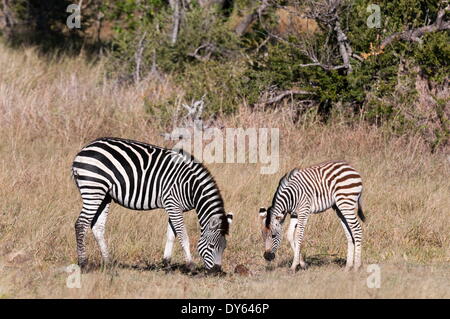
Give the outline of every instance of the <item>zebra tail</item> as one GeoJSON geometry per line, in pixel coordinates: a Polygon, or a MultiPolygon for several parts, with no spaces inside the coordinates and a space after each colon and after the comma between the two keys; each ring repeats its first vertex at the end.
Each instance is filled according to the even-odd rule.
{"type": "Polygon", "coordinates": [[[366,220],[364,213],[363,215],[362,204],[362,196],[360,195],[358,199],[358,215],[362,222],[365,222],[365,218],[366,220]]]}
{"type": "Polygon", "coordinates": [[[72,174],[71,175],[72,179],[74,182],[77,188],[78,187],[79,187],[77,179],[78,175],[76,171],[72,168],[71,170],[72,174]]]}

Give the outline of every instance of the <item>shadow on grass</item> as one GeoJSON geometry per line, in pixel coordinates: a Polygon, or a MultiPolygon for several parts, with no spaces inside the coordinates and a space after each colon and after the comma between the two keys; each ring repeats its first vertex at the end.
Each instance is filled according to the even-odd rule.
{"type": "MultiPolygon", "coordinates": [[[[310,268],[326,266],[327,265],[337,265],[340,267],[345,267],[346,263],[346,259],[335,257],[338,255],[318,254],[316,255],[308,256],[304,258],[306,265],[306,269],[310,268]]],[[[293,261],[293,257],[288,259],[281,260],[278,264],[272,264],[266,267],[266,270],[271,271],[277,268],[287,268],[291,266],[293,261]]],[[[298,265],[297,270],[302,269],[298,265]]]]}
{"type": "Polygon", "coordinates": [[[207,270],[204,266],[195,266],[192,270],[183,263],[173,263],[167,265],[161,262],[159,263],[130,264],[128,263],[114,262],[108,265],[90,262],[87,266],[83,268],[83,272],[87,273],[95,271],[103,271],[110,272],[117,275],[117,270],[120,269],[142,271],[152,271],[157,272],[162,271],[166,273],[177,273],[177,272],[190,277],[215,277],[213,276],[220,277],[225,276],[227,272],[219,271],[211,271],[207,270]]]}

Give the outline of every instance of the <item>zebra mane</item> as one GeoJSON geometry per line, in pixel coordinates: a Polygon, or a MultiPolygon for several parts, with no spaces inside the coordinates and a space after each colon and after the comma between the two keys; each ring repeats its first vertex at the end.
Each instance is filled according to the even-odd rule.
{"type": "Polygon", "coordinates": [[[218,196],[218,198],[214,201],[218,201],[221,208],[218,212],[215,213],[210,216],[211,217],[215,215],[219,215],[220,221],[221,223],[220,228],[222,235],[228,235],[230,226],[228,220],[227,215],[224,208],[224,203],[222,195],[217,183],[214,177],[206,166],[202,163],[196,160],[194,156],[188,152],[182,149],[174,149],[173,151],[184,157],[184,161],[191,163],[195,167],[200,167],[202,172],[206,172],[209,179],[207,183],[203,187],[211,185],[218,191],[214,194],[204,195],[209,198],[209,197],[218,196]]]}
{"type": "Polygon", "coordinates": [[[291,171],[283,176],[280,180],[279,185],[276,192],[277,193],[280,191],[284,190],[289,184],[293,177],[299,170],[297,168],[292,170],[291,171]]]}
{"type": "MultiPolygon", "coordinates": [[[[220,230],[222,235],[228,235],[230,226],[227,216],[226,212],[225,211],[223,198],[220,190],[214,177],[206,166],[199,162],[194,162],[194,163],[199,165],[205,171],[206,171],[210,179],[209,180],[208,184],[210,185],[214,185],[214,186],[217,191],[217,193],[215,194],[205,195],[209,197],[218,196],[218,198],[214,201],[219,201],[219,204],[221,208],[219,212],[213,215],[219,215],[220,221],[221,222],[220,226],[220,230]]],[[[192,156],[191,154],[192,158],[195,158],[192,156]]],[[[213,216],[212,214],[211,217],[213,216]]]]}
{"type": "Polygon", "coordinates": [[[227,218],[226,214],[221,214],[219,218],[220,218],[221,223],[220,227],[220,231],[222,235],[228,235],[229,233],[229,231],[230,225],[228,221],[228,216],[227,218]]]}
{"type": "Polygon", "coordinates": [[[274,196],[273,197],[271,206],[268,210],[266,218],[266,227],[268,227],[269,229],[271,217],[271,209],[269,209],[275,205],[275,202],[278,194],[288,187],[290,182],[293,177],[299,170],[296,168],[289,172],[284,175],[280,180],[274,196]]]}

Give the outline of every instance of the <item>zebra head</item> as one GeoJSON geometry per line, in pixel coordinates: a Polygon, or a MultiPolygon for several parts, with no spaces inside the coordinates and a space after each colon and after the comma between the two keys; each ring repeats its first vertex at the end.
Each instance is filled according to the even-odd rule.
{"type": "Polygon", "coordinates": [[[264,258],[268,261],[274,260],[276,252],[280,246],[282,237],[282,229],[286,214],[281,213],[283,212],[278,213],[271,207],[267,208],[260,208],[259,213],[262,223],[262,235],[265,246],[264,258]]]}
{"type": "Polygon", "coordinates": [[[226,240],[225,236],[228,234],[230,225],[232,221],[233,216],[232,212],[227,214],[221,214],[213,215],[204,229],[201,234],[198,245],[199,253],[203,260],[207,269],[211,271],[221,271],[222,257],[224,250],[226,247],[226,240]]]}
{"type": "Polygon", "coordinates": [[[280,181],[271,205],[268,209],[264,208],[260,208],[259,213],[262,223],[262,234],[265,246],[264,258],[269,261],[274,260],[276,252],[280,246],[282,237],[282,227],[288,213],[291,213],[295,207],[295,201],[291,200],[295,197],[290,191],[290,183],[292,179],[297,173],[299,169],[295,169],[282,177],[280,181]]]}

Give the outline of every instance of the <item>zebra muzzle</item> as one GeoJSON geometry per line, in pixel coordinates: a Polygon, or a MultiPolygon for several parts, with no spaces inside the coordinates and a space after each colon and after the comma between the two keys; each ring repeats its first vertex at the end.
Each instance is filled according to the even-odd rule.
{"type": "Polygon", "coordinates": [[[264,256],[264,257],[267,261],[271,261],[275,258],[275,254],[272,252],[270,252],[266,251],[263,256],[264,256]]]}
{"type": "Polygon", "coordinates": [[[222,270],[221,265],[216,264],[206,272],[208,272],[208,274],[213,274],[222,273],[222,270]]]}

